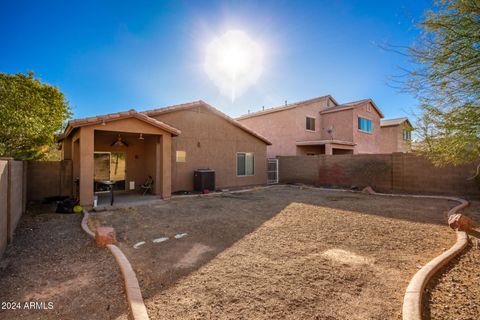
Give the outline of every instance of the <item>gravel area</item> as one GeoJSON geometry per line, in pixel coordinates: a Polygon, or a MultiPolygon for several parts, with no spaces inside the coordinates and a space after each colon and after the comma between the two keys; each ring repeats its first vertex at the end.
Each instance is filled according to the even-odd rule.
{"type": "MultiPolygon", "coordinates": [[[[458,257],[457,257],[438,274],[432,281],[426,291],[426,297],[424,305],[424,318],[433,320],[440,319],[472,320],[480,318],[480,273],[479,269],[480,253],[480,248],[477,243],[480,239],[480,228],[476,228],[478,233],[469,235],[471,242],[467,249],[458,257]]],[[[468,209],[465,210],[465,214],[469,216],[475,221],[477,226],[480,224],[480,201],[473,201],[468,209]]]]}
{"type": "Polygon", "coordinates": [[[438,200],[396,198],[286,186],[277,186],[272,188],[239,194],[172,200],[160,204],[95,213],[91,218],[90,226],[112,225],[116,228],[120,246],[131,262],[138,276],[150,318],[175,319],[400,319],[404,291],[411,278],[420,267],[455,243],[455,234],[446,226],[446,213],[456,202],[438,200]],[[187,234],[177,240],[174,235],[187,234]]]}
{"type": "Polygon", "coordinates": [[[80,228],[81,214],[54,214],[51,206],[42,205],[31,209],[23,216],[17,229],[14,240],[0,261],[0,319],[128,319],[128,306],[126,302],[121,275],[112,255],[108,251],[96,248],[93,243],[80,228]]]}

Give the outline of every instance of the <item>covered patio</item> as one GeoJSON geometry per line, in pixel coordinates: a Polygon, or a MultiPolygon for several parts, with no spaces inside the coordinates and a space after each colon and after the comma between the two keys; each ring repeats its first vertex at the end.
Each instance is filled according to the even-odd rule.
{"type": "Polygon", "coordinates": [[[171,194],[171,137],[180,134],[181,131],[162,122],[151,118],[134,110],[130,111],[70,121],[66,129],[62,147],[64,160],[71,159],[73,163],[74,194],[79,196],[81,206],[93,206],[95,192],[103,198],[103,194],[107,189],[104,182],[111,182],[115,192],[122,196],[129,194],[139,195],[141,186],[150,177],[153,182],[149,193],[162,198],[169,198],[171,194]]]}
{"type": "Polygon", "coordinates": [[[297,155],[316,155],[323,154],[327,155],[346,154],[355,154],[355,143],[347,141],[337,140],[318,140],[314,141],[296,141],[297,151],[297,155]]]}

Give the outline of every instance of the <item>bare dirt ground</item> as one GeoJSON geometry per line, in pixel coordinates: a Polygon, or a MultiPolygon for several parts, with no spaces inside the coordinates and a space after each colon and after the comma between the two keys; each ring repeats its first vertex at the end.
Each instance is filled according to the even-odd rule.
{"type": "Polygon", "coordinates": [[[112,255],[105,250],[95,248],[93,242],[80,228],[81,214],[53,214],[44,212],[53,212],[51,206],[41,206],[31,210],[23,216],[17,229],[13,243],[8,248],[0,263],[0,319],[128,319],[128,310],[121,275],[112,255]],[[25,302],[38,304],[25,306],[25,302]]]}
{"type": "Polygon", "coordinates": [[[172,319],[400,319],[404,291],[413,274],[423,265],[455,243],[455,235],[446,225],[446,211],[457,203],[451,201],[404,198],[395,198],[285,186],[277,186],[269,189],[238,194],[174,200],[155,205],[95,213],[90,222],[92,228],[99,225],[112,225],[116,228],[120,246],[131,262],[137,274],[151,318],[172,319]],[[187,232],[185,237],[176,240],[173,236],[187,232]],[[167,237],[166,241],[154,243],[153,240],[167,237]],[[146,242],[136,249],[132,246],[142,241],[146,242]]]}
{"type": "MultiPolygon", "coordinates": [[[[480,318],[480,272],[479,268],[480,254],[480,249],[476,243],[479,240],[480,228],[477,228],[477,233],[470,235],[471,243],[463,253],[442,270],[440,274],[434,278],[427,289],[427,293],[424,305],[424,318],[433,320],[440,319],[475,320],[480,318]]],[[[465,214],[472,218],[478,227],[480,224],[480,201],[472,201],[470,207],[465,210],[465,214]]]]}

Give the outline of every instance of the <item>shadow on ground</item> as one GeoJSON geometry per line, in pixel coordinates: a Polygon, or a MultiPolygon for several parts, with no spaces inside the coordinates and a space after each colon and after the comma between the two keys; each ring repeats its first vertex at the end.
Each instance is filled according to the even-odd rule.
{"type": "Polygon", "coordinates": [[[40,205],[29,209],[22,218],[16,230],[14,241],[10,244],[0,262],[0,303],[11,303],[0,311],[0,319],[127,319],[128,311],[119,269],[109,251],[96,248],[93,242],[80,228],[81,214],[53,214],[55,207],[40,205]],[[25,303],[37,302],[27,309],[25,303]]]}
{"type": "MultiPolygon", "coordinates": [[[[237,247],[244,245],[245,239],[258,236],[258,241],[249,242],[252,251],[258,251],[260,256],[271,255],[272,264],[279,264],[277,272],[282,273],[282,261],[292,259],[304,259],[296,254],[306,248],[294,247],[306,245],[309,249],[301,254],[314,255],[313,266],[321,269],[320,273],[335,274],[338,267],[334,265],[329,269],[322,269],[328,262],[322,255],[324,251],[357,253],[375,261],[385,273],[386,283],[378,283],[368,276],[375,277],[375,273],[358,277],[364,271],[355,267],[339,279],[327,281],[310,293],[320,297],[326,292],[340,290],[336,300],[349,299],[367,307],[375,295],[366,282],[374,283],[382,301],[392,300],[392,305],[371,307],[373,313],[369,314],[367,309],[362,316],[382,318],[382,313],[389,309],[391,319],[399,317],[403,292],[411,276],[425,263],[455,242],[455,234],[446,226],[447,211],[458,203],[451,201],[432,199],[396,198],[286,186],[278,186],[268,189],[244,193],[167,201],[157,205],[135,207],[97,213],[92,216],[91,226],[111,225],[115,227],[120,246],[130,260],[138,276],[144,297],[151,314],[160,316],[168,303],[160,298],[165,290],[169,293],[191,277],[192,272],[196,276],[205,272],[204,278],[199,278],[196,286],[207,288],[210,282],[224,283],[218,286],[228,287],[225,279],[217,279],[216,274],[204,271],[218,261],[219,255],[231,255],[228,261],[222,260],[229,272],[237,277],[245,277],[245,287],[237,289],[258,297],[266,293],[258,290],[267,279],[260,276],[267,268],[257,254],[247,261],[235,254],[237,247]],[[277,215],[287,209],[289,218],[281,223],[276,223],[277,215]],[[360,294],[350,287],[357,282],[361,289],[363,301],[353,299],[360,294]],[[276,239],[268,236],[275,233],[284,245],[276,249],[276,239]],[[250,273],[239,267],[235,269],[232,263],[240,266],[244,263],[252,268],[250,273]],[[173,236],[187,232],[187,237],[176,240],[173,236]],[[156,243],[152,240],[167,237],[167,241],[156,243]],[[142,241],[146,243],[136,249],[132,246],[142,241]],[[302,233],[307,229],[312,230],[308,236],[302,233]],[[303,215],[309,216],[309,220],[302,221],[303,215]],[[295,218],[295,210],[305,207],[299,212],[295,218]],[[293,248],[288,249],[290,236],[293,248]],[[251,260],[260,259],[257,265],[251,260]],[[268,223],[270,228],[261,228],[268,223]]],[[[207,311],[197,306],[203,313],[180,314],[182,317],[205,316],[225,318],[222,313],[233,305],[245,303],[249,297],[241,294],[243,302],[224,302],[223,308],[207,311]]],[[[302,310],[304,317],[326,316],[326,306],[320,301],[304,301],[300,307],[307,306],[312,313],[302,310]]],[[[295,316],[301,310],[291,306],[287,296],[276,304],[278,320],[286,315],[295,316]]],[[[355,311],[344,308],[332,301],[329,316],[333,319],[354,315],[355,311]],[[346,314],[334,312],[335,307],[345,309],[346,314]]],[[[210,296],[199,297],[192,293],[192,301],[198,298],[205,304],[213,303],[208,297],[221,300],[223,289],[211,288],[210,296]]],[[[273,310],[265,310],[266,314],[251,313],[246,317],[275,318],[273,310]]],[[[256,306],[260,308],[267,302],[250,301],[246,309],[256,306]]],[[[298,282],[297,286],[306,288],[310,284],[298,282]]],[[[187,309],[195,309],[195,305],[187,305],[187,309]]],[[[292,274],[303,272],[301,267],[292,274]]],[[[170,304],[176,306],[177,302],[171,299],[170,304]]],[[[286,290],[293,288],[278,286],[286,290]]],[[[189,292],[182,292],[185,297],[189,292]]]]}

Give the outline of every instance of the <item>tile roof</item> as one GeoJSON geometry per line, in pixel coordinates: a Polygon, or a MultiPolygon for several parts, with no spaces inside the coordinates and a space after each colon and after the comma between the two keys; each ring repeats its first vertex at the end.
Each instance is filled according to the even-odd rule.
{"type": "Polygon", "coordinates": [[[384,119],[381,120],[381,127],[392,126],[400,125],[405,122],[406,122],[411,126],[412,126],[410,122],[407,117],[402,117],[402,118],[384,119]]]}
{"type": "Polygon", "coordinates": [[[335,106],[334,107],[328,108],[320,112],[320,114],[324,114],[329,113],[341,111],[353,109],[362,106],[366,103],[371,103],[374,108],[380,116],[383,119],[384,115],[373,101],[374,100],[367,98],[369,99],[364,99],[350,102],[335,106]]]}
{"type": "Polygon", "coordinates": [[[123,119],[130,118],[135,118],[139,120],[143,121],[152,125],[168,132],[175,136],[180,134],[181,131],[171,126],[164,123],[132,109],[128,111],[95,116],[86,118],[70,120],[67,125],[65,132],[66,137],[74,128],[86,126],[123,119]]]}
{"type": "Polygon", "coordinates": [[[133,109],[128,111],[95,116],[93,117],[79,119],[75,119],[68,122],[67,128],[65,130],[64,137],[68,136],[74,128],[91,125],[133,117],[146,122],[171,133],[174,135],[179,135],[181,131],[167,124],[152,117],[153,116],[187,109],[195,107],[202,106],[224,119],[233,125],[254,136],[270,146],[271,142],[267,139],[234,119],[228,116],[212,106],[201,100],[191,102],[140,112],[133,109]]]}
{"type": "Polygon", "coordinates": [[[327,95],[323,96],[310,99],[292,103],[281,106],[273,107],[263,110],[249,113],[236,118],[236,120],[241,120],[249,118],[263,115],[267,114],[286,110],[298,107],[299,106],[304,104],[322,100],[322,99],[326,98],[330,98],[335,104],[338,104],[334,98],[330,95],[327,95]]]}
{"type": "Polygon", "coordinates": [[[212,106],[205,102],[201,100],[197,101],[191,102],[188,103],[170,106],[162,108],[144,111],[142,113],[149,117],[168,113],[192,108],[202,106],[206,108],[213,113],[217,115],[230,123],[235,126],[252,135],[266,143],[267,145],[271,145],[271,142],[266,138],[247,127],[236,120],[228,116],[212,106]]]}

